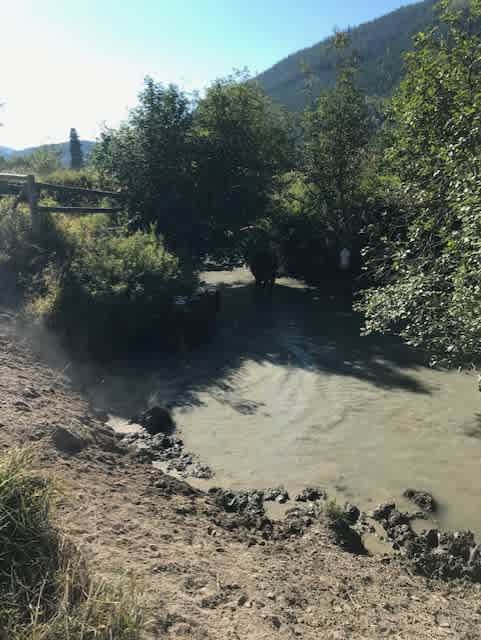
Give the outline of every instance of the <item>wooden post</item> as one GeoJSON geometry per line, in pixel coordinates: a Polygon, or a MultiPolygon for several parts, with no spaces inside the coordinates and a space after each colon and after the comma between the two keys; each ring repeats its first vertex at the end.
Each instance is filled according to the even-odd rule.
{"type": "Polygon", "coordinates": [[[38,193],[37,188],[35,182],[35,175],[28,175],[25,186],[26,196],[29,204],[31,216],[32,228],[35,232],[39,230],[39,223],[38,200],[38,193]]]}

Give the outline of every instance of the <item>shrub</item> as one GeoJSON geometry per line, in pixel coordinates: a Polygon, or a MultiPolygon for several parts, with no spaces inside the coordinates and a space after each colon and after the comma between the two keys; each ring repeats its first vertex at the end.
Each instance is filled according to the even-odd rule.
{"type": "MultiPolygon", "coordinates": [[[[91,168],[84,168],[80,170],[60,169],[51,173],[43,179],[45,182],[52,185],[90,189],[96,189],[116,191],[116,188],[112,181],[107,181],[105,177],[101,179],[97,172],[91,168]]],[[[59,204],[65,206],[81,206],[89,204],[94,206],[98,206],[99,197],[92,198],[87,197],[83,194],[70,193],[62,190],[55,191],[49,190],[49,194],[52,195],[59,204]]]]}
{"type": "Polygon", "coordinates": [[[30,308],[37,314],[43,315],[49,325],[60,331],[72,345],[76,344],[80,352],[107,357],[122,348],[139,347],[144,340],[157,336],[166,343],[171,328],[169,324],[172,298],[176,294],[192,289],[193,277],[181,271],[178,259],[166,250],[152,226],[148,232],[140,231],[129,233],[126,225],[112,225],[107,216],[99,215],[86,218],[59,217],[56,224],[65,248],[63,260],[58,264],[43,271],[41,293],[33,298],[30,308]]]}
{"type": "Polygon", "coordinates": [[[25,206],[13,207],[13,200],[7,199],[0,202],[0,266],[3,289],[7,284],[19,294],[24,294],[37,286],[38,277],[48,266],[51,262],[64,254],[62,243],[54,223],[48,216],[42,220],[41,228],[35,232],[31,226],[30,213],[25,206]]]}
{"type": "Polygon", "coordinates": [[[67,637],[71,640],[135,640],[140,637],[143,623],[135,591],[131,587],[125,594],[118,588],[109,588],[104,584],[93,581],[89,576],[85,565],[74,547],[64,541],[51,523],[52,487],[49,482],[31,474],[28,470],[32,462],[31,456],[27,451],[13,450],[0,458],[0,639],[5,640],[60,640],[67,637]]]}
{"type": "Polygon", "coordinates": [[[38,231],[32,231],[28,211],[20,207],[14,211],[11,200],[0,205],[0,267],[2,271],[2,282],[10,280],[12,287],[28,301],[27,308],[32,315],[45,321],[47,325],[57,330],[77,352],[98,356],[109,357],[115,352],[138,346],[155,336],[162,345],[168,344],[172,328],[171,309],[173,296],[192,291],[196,280],[188,268],[181,269],[178,258],[168,252],[153,226],[147,231],[130,232],[128,223],[124,218],[114,221],[106,215],[70,218],[62,215],[43,215],[38,231]]]}

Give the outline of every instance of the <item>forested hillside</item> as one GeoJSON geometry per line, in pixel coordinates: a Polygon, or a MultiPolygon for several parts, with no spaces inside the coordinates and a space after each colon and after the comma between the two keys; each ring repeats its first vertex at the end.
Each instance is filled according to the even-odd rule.
{"type": "MultiPolygon", "coordinates": [[[[349,30],[352,49],[356,51],[360,58],[360,71],[358,80],[362,89],[370,96],[388,96],[399,83],[402,76],[403,64],[403,55],[412,48],[412,37],[432,25],[435,19],[434,7],[437,0],[425,0],[417,4],[402,8],[378,19],[349,30]]],[[[301,110],[305,105],[306,95],[305,91],[307,72],[312,83],[313,95],[318,96],[322,88],[329,88],[334,85],[336,74],[336,53],[332,46],[332,37],[311,47],[300,51],[289,56],[258,76],[259,82],[269,96],[294,110],[301,110]]]]}
{"type": "MultiPolygon", "coordinates": [[[[34,147],[30,147],[18,150],[7,147],[0,146],[0,157],[3,157],[7,159],[27,157],[33,155],[36,151],[43,150],[53,151],[54,153],[58,155],[62,166],[69,166],[70,162],[70,150],[69,143],[67,140],[66,142],[49,145],[43,145],[34,147]]],[[[83,140],[81,143],[84,157],[88,157],[94,146],[95,142],[83,140]]]]}

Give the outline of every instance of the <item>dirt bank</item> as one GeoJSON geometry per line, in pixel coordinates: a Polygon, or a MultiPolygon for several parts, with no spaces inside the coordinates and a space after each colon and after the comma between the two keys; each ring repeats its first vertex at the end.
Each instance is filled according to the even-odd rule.
{"type": "Polygon", "coordinates": [[[229,519],[216,504],[214,498],[133,459],[117,445],[116,439],[84,397],[74,389],[64,373],[44,363],[16,332],[11,316],[0,316],[0,446],[5,449],[17,445],[32,445],[36,450],[39,471],[55,479],[64,491],[57,517],[62,528],[84,550],[94,569],[108,578],[127,572],[137,577],[145,590],[145,605],[151,619],[150,636],[155,638],[238,639],[303,638],[307,639],[378,638],[457,638],[465,640],[480,638],[480,585],[427,581],[408,572],[398,558],[359,556],[342,551],[335,543],[325,521],[317,519],[307,530],[269,539],[229,524],[229,519]]]}

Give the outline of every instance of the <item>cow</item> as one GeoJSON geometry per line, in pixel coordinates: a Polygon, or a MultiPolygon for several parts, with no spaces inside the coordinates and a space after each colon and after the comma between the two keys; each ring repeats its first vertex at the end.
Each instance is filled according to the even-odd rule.
{"type": "Polygon", "coordinates": [[[255,284],[256,288],[264,288],[272,289],[275,283],[279,262],[276,252],[272,249],[266,248],[260,248],[253,251],[249,257],[248,262],[251,271],[255,279],[255,284]]]}

